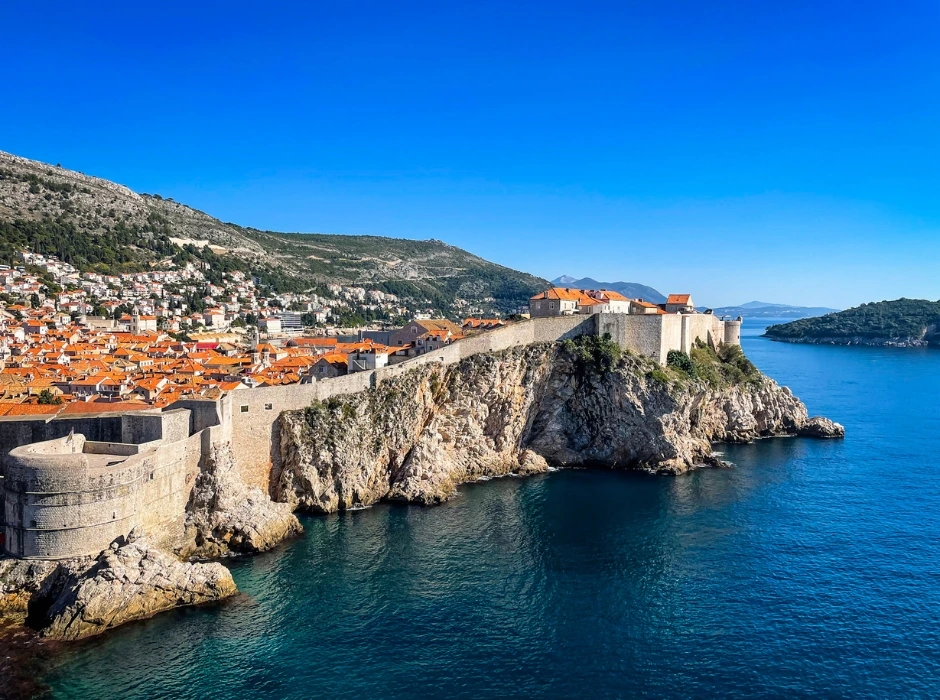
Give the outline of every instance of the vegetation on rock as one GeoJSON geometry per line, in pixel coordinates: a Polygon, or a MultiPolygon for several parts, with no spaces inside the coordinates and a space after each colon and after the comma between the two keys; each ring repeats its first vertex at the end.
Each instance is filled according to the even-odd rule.
{"type": "Polygon", "coordinates": [[[604,374],[614,369],[625,352],[617,343],[613,341],[609,333],[605,333],[602,337],[591,335],[580,336],[575,339],[569,339],[562,342],[563,351],[571,357],[574,362],[579,374],[583,376],[590,373],[604,374]]]}

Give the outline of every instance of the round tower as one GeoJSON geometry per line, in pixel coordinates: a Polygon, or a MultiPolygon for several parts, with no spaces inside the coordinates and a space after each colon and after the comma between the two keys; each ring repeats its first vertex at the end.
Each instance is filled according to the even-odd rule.
{"type": "Polygon", "coordinates": [[[741,327],[743,319],[739,316],[736,320],[726,320],[723,322],[724,326],[724,344],[733,345],[740,345],[740,337],[741,327]]]}

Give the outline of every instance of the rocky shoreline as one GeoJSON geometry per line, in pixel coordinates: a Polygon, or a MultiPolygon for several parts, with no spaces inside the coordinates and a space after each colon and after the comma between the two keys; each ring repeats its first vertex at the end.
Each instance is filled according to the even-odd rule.
{"type": "Polygon", "coordinates": [[[851,337],[798,337],[794,338],[765,335],[768,339],[779,342],[802,344],[848,346],[909,348],[920,347],[936,347],[938,343],[922,338],[885,338],[851,337]]]}
{"type": "Polygon", "coordinates": [[[541,473],[557,467],[605,467],[677,475],[702,466],[724,466],[713,454],[713,444],[787,435],[827,438],[844,436],[843,426],[821,417],[810,418],[803,404],[792,393],[756,371],[733,382],[699,378],[627,353],[606,358],[569,344],[544,343],[473,356],[453,365],[425,364],[373,388],[282,415],[280,421],[280,469],[271,475],[271,494],[244,485],[235,468],[230,445],[218,446],[203,462],[186,509],[186,543],[170,554],[131,533],[97,556],[60,561],[0,559],[0,619],[37,630],[42,640],[70,641],[99,634],[125,622],[142,619],[174,607],[216,602],[237,592],[230,573],[221,563],[196,561],[263,552],[303,531],[293,511],[324,513],[369,506],[388,499],[432,506],[454,496],[460,484],[501,476],[541,473]]]}

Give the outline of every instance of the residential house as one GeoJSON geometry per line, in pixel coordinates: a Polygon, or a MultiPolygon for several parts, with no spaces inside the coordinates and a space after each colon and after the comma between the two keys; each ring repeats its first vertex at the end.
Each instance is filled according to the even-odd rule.
{"type": "Polygon", "coordinates": [[[670,294],[664,306],[666,313],[695,313],[695,307],[690,294],[670,294]]]}

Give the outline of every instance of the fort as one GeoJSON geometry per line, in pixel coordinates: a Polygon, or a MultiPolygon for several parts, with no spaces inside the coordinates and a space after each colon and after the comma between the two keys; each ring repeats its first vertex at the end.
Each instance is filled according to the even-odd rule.
{"type": "Polygon", "coordinates": [[[697,340],[716,348],[720,344],[740,344],[740,320],[722,320],[710,314],[651,314],[593,313],[531,319],[472,336],[398,364],[310,383],[251,389],[246,387],[229,391],[216,400],[194,399],[180,400],[163,409],[78,416],[0,418],[0,443],[8,453],[3,456],[3,498],[6,554],[25,559],[59,559],[101,552],[118,537],[135,529],[169,550],[182,544],[186,506],[200,469],[214,447],[231,444],[237,471],[245,483],[269,492],[271,475],[277,472],[280,458],[278,419],[284,411],[300,409],[333,396],[365,391],[416,366],[431,363],[452,364],[473,355],[542,342],[553,342],[585,335],[608,335],[624,348],[664,364],[670,350],[690,351],[697,340]]]}

